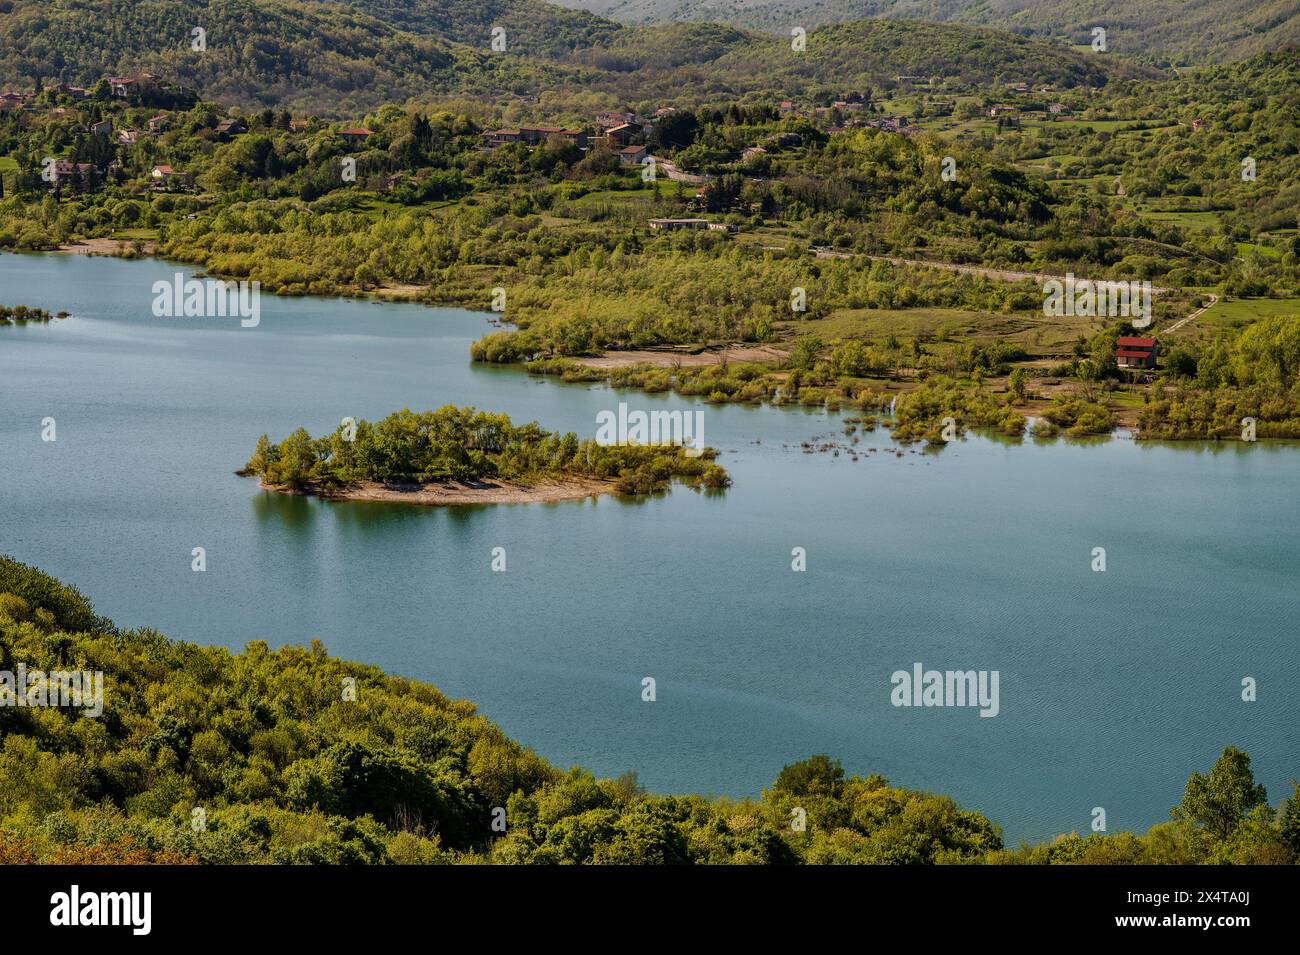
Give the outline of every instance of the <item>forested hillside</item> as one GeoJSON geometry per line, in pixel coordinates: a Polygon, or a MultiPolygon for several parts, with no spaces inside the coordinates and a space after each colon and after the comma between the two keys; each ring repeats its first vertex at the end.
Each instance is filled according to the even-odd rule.
{"type": "Polygon", "coordinates": [[[1101,86],[1114,76],[1154,76],[1158,74],[1118,58],[1105,58],[1070,50],[1063,45],[992,30],[899,21],[875,20],[826,26],[809,34],[805,51],[792,51],[790,37],[754,36],[738,29],[687,23],[668,28],[645,28],[620,34],[608,46],[589,55],[598,63],[619,71],[636,71],[646,82],[663,88],[659,65],[691,64],[704,87],[792,94],[809,93],[819,88],[852,89],[887,83],[893,85],[900,74],[945,80],[958,85],[988,84],[1010,79],[1068,87],[1101,86]],[[620,60],[601,59],[618,53],[620,60]]]}
{"type": "Polygon", "coordinates": [[[974,24],[1035,36],[1068,38],[1072,43],[1089,43],[1095,26],[1106,28],[1109,49],[1120,55],[1142,58],[1158,64],[1187,65],[1209,61],[1241,59],[1300,42],[1300,8],[1291,0],[1263,0],[1245,5],[1227,0],[1102,0],[1093,3],[1080,0],[986,0],[977,3],[970,0],[557,0],[563,6],[586,10],[630,24],[700,20],[722,21],[787,34],[792,25],[810,27],[877,17],[974,24]]]}
{"type": "Polygon", "coordinates": [[[493,26],[506,30],[507,46],[514,52],[557,58],[572,50],[602,44],[623,29],[613,21],[539,0],[311,0],[332,5],[339,3],[411,33],[452,40],[471,46],[486,47],[493,26]]]}
{"type": "Polygon", "coordinates": [[[218,102],[343,116],[387,103],[461,94],[502,102],[580,93],[607,100],[665,98],[716,99],[741,94],[814,95],[892,82],[899,73],[933,74],[962,84],[989,83],[1006,75],[1066,87],[1103,85],[1113,76],[1145,75],[1123,60],[1083,55],[1052,43],[954,26],[876,22],[830,27],[810,38],[807,53],[791,51],[788,39],[705,24],[632,29],[530,0],[505,0],[482,7],[470,3],[407,6],[388,0],[355,0],[345,3],[286,0],[0,0],[0,88],[26,89],[58,81],[88,87],[104,76],[147,72],[218,102]],[[492,27],[505,28],[505,51],[491,50],[492,27]],[[192,50],[192,29],[204,29],[205,50],[192,50]]]}
{"type": "Polygon", "coordinates": [[[48,3],[2,0],[0,7],[0,85],[30,88],[37,79],[89,86],[103,76],[148,73],[200,91],[204,97],[225,102],[339,110],[360,109],[381,102],[452,91],[482,92],[560,84],[544,63],[517,57],[491,57],[486,37],[478,46],[459,45],[437,36],[412,34],[358,11],[337,5],[283,0],[54,0],[48,3]],[[191,29],[206,30],[205,51],[192,50],[191,29]]]}
{"type": "MultiPolygon", "coordinates": [[[[1252,777],[1249,756],[1229,747],[1208,774],[1193,773],[1171,819],[1143,835],[1066,835],[1049,843],[1005,851],[998,826],[947,797],[895,787],[879,775],[848,776],[838,762],[821,755],[784,767],[758,800],[651,795],[629,773],[610,781],[577,767],[563,772],[505,735],[469,702],[450,700],[434,687],[329,656],[324,647],[248,645],[241,653],[173,641],[150,629],[126,631],[99,617],[78,591],[16,561],[0,557],[0,671],[102,671],[102,714],[56,706],[0,706],[0,863],[189,863],[442,864],[455,862],[616,864],[1255,863],[1292,863],[1300,850],[1300,788],[1274,808],[1252,777]]],[[[629,677],[629,697],[635,701],[639,685],[629,677]]]]}

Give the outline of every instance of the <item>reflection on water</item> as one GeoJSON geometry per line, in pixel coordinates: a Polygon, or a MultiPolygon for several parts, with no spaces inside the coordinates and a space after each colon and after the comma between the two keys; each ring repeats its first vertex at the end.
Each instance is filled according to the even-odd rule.
{"type": "Polygon", "coordinates": [[[1156,449],[1180,452],[1195,455],[1207,453],[1217,456],[1227,453],[1239,456],[1246,456],[1254,454],[1272,455],[1283,454],[1290,456],[1300,449],[1300,442],[1293,440],[1261,439],[1254,442],[1202,440],[1182,441],[1143,440],[1134,442],[1138,447],[1148,451],[1156,449]]]}
{"type": "MultiPolygon", "coordinates": [[[[276,492],[257,488],[251,496],[254,513],[260,526],[271,533],[281,528],[291,530],[302,536],[314,525],[321,502],[309,496],[276,492]]],[[[250,489],[256,487],[255,480],[249,479],[250,489]]]]}

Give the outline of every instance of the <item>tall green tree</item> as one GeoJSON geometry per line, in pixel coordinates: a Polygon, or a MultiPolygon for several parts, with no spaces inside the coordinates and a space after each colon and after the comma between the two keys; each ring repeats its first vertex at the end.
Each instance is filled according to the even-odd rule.
{"type": "Polygon", "coordinates": [[[1189,777],[1182,802],[1173,811],[1174,817],[1188,820],[1206,829],[1219,839],[1226,839],[1253,808],[1267,804],[1267,794],[1264,786],[1255,783],[1248,754],[1230,746],[1226,748],[1207,776],[1196,772],[1189,777]]]}

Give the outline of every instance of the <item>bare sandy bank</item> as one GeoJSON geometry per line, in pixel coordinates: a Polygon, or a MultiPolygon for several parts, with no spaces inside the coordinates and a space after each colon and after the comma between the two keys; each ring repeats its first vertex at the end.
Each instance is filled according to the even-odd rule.
{"type": "Polygon", "coordinates": [[[473,504],[504,504],[545,503],[583,499],[615,491],[615,483],[588,478],[566,478],[561,480],[550,480],[528,485],[498,480],[478,482],[453,482],[429,484],[385,484],[377,482],[361,482],[341,488],[323,488],[312,484],[300,491],[281,485],[260,484],[262,488],[281,493],[313,495],[332,500],[394,502],[430,506],[449,506],[473,504]]]}
{"type": "Polygon", "coordinates": [[[747,362],[778,363],[785,359],[787,352],[768,346],[730,346],[719,350],[694,353],[671,350],[645,350],[607,351],[596,357],[575,359],[575,363],[594,368],[617,368],[645,364],[661,367],[714,365],[724,361],[739,363],[747,362]]]}
{"type": "MultiPolygon", "coordinates": [[[[102,237],[85,239],[59,247],[56,251],[62,253],[67,253],[93,255],[115,255],[130,248],[135,240],[102,237]]],[[[151,255],[156,251],[156,243],[147,240],[142,243],[142,254],[151,255]]]]}

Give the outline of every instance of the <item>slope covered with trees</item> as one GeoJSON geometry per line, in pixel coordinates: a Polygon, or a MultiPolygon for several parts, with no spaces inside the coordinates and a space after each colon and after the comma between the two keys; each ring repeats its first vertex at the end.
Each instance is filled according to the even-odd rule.
{"type": "MultiPolygon", "coordinates": [[[[486,29],[479,44],[459,43],[435,32],[413,33],[368,14],[358,6],[284,0],[116,0],[0,1],[0,85],[30,88],[37,78],[90,86],[103,76],[149,73],[198,90],[208,99],[247,105],[273,105],[298,109],[361,110],[381,102],[454,91],[488,93],[564,84],[561,74],[542,59],[492,55],[486,29]],[[192,50],[192,29],[204,29],[204,50],[192,50]]],[[[522,43],[528,32],[521,25],[517,38],[522,43]]]]}
{"type": "Polygon", "coordinates": [[[343,115],[386,103],[466,93],[496,101],[534,100],[563,92],[600,94],[641,101],[651,97],[719,98],[744,90],[765,90],[785,96],[884,82],[902,71],[950,76],[965,82],[990,82],[1007,70],[1063,86],[1104,84],[1110,76],[1134,75],[1135,68],[1121,60],[1084,56],[1058,44],[965,27],[879,21],[828,28],[811,37],[807,55],[790,50],[788,39],[705,24],[631,29],[531,0],[501,0],[485,6],[471,3],[406,5],[384,0],[131,0],[0,0],[0,86],[27,88],[41,82],[61,81],[88,87],[104,76],[149,72],[219,102],[343,115]],[[505,28],[505,52],[491,50],[491,30],[505,28]],[[204,29],[205,50],[192,50],[192,29],[204,29]]]}
{"type": "Polygon", "coordinates": [[[684,21],[725,21],[747,27],[787,33],[794,24],[805,28],[877,17],[974,24],[1035,36],[1068,38],[1072,43],[1090,43],[1094,26],[1106,27],[1109,49],[1121,55],[1140,58],[1163,64],[1187,65],[1214,60],[1242,59],[1300,42],[1300,11],[1291,0],[1262,0],[1245,5],[1228,0],[1105,0],[1096,3],[1079,0],[985,0],[979,3],[968,0],[557,0],[562,6],[590,11],[630,24],[684,21]]]}
{"type": "Polygon", "coordinates": [[[572,51],[606,42],[621,31],[621,26],[608,19],[539,0],[312,0],[312,2],[339,3],[408,32],[451,40],[471,46],[486,47],[493,27],[501,27],[505,32],[507,47],[515,52],[555,58],[572,51]]]}

